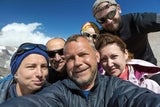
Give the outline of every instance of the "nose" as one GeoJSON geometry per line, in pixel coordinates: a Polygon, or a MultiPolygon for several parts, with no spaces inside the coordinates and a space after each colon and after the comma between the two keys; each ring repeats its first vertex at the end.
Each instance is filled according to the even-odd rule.
{"type": "Polygon", "coordinates": [[[111,19],[107,19],[106,18],[105,23],[108,24],[112,23],[113,20],[111,19]]]}
{"type": "Polygon", "coordinates": [[[79,66],[81,63],[81,58],[78,56],[76,56],[75,59],[74,64],[75,62],[75,66],[79,66]]]}
{"type": "Polygon", "coordinates": [[[43,72],[41,67],[37,67],[36,72],[36,76],[38,77],[42,77],[43,72]]]}
{"type": "Polygon", "coordinates": [[[114,20],[111,19],[107,19],[107,22],[110,23],[114,20]]]}
{"type": "Polygon", "coordinates": [[[55,55],[55,58],[53,58],[57,61],[58,61],[62,58],[61,57],[57,52],[55,55]]]}
{"type": "Polygon", "coordinates": [[[108,59],[107,65],[109,66],[107,67],[112,67],[113,65],[113,61],[110,59],[108,59]]]}

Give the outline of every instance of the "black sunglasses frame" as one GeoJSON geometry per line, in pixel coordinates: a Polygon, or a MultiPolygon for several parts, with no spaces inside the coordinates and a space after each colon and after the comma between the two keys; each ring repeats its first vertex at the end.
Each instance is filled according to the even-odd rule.
{"type": "Polygon", "coordinates": [[[50,58],[54,58],[56,54],[56,53],[60,55],[64,55],[63,52],[63,48],[61,49],[49,51],[47,51],[47,53],[50,58]]]}
{"type": "Polygon", "coordinates": [[[101,24],[105,23],[107,19],[108,19],[112,20],[115,16],[117,11],[117,8],[114,9],[108,13],[108,14],[103,17],[99,19],[96,19],[96,21],[100,24],[101,24]]]}
{"type": "Polygon", "coordinates": [[[96,34],[85,33],[87,32],[83,33],[84,36],[89,37],[90,37],[97,40],[99,37],[99,36],[100,35],[96,34]]]}

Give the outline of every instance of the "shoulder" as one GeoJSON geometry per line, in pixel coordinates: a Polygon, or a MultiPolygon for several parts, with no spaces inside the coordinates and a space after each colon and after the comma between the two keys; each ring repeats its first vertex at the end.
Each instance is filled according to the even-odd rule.
{"type": "Polygon", "coordinates": [[[158,13],[150,12],[133,12],[135,13],[131,13],[123,14],[122,17],[130,17],[143,16],[149,16],[156,15],[158,13]]]}
{"type": "Polygon", "coordinates": [[[146,66],[155,67],[157,66],[147,61],[139,59],[132,59],[128,61],[127,64],[134,65],[139,65],[146,66]]]}
{"type": "Polygon", "coordinates": [[[122,86],[125,87],[126,87],[126,90],[128,86],[127,85],[129,85],[129,86],[132,85],[130,82],[123,80],[117,77],[111,76],[100,75],[99,80],[99,84],[102,84],[102,87],[107,86],[105,87],[116,89],[122,86]]]}
{"type": "Polygon", "coordinates": [[[4,97],[5,98],[7,92],[9,88],[13,82],[13,76],[6,76],[8,77],[4,77],[0,82],[0,103],[4,97]]]}
{"type": "Polygon", "coordinates": [[[2,79],[0,81],[0,85],[3,84],[8,84],[12,82],[13,80],[13,76],[14,75],[10,74],[8,75],[2,79]]]}
{"type": "Polygon", "coordinates": [[[138,71],[138,69],[142,71],[142,70],[147,73],[156,73],[160,71],[160,67],[157,66],[147,61],[139,59],[133,59],[129,61],[128,60],[127,65],[132,65],[135,69],[135,66],[138,71]]]}

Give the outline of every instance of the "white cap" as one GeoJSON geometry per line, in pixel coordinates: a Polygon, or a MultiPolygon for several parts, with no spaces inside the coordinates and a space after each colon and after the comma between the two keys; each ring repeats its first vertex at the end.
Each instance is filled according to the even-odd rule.
{"type": "Polygon", "coordinates": [[[118,3],[114,0],[96,0],[93,5],[93,13],[94,15],[97,10],[97,8],[101,3],[105,2],[108,2],[112,4],[116,4],[118,3]]]}

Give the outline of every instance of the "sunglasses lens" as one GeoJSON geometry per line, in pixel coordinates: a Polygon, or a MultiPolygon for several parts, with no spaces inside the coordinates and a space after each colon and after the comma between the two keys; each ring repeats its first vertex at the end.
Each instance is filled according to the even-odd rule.
{"type": "Polygon", "coordinates": [[[111,11],[110,11],[107,16],[108,16],[108,19],[113,19],[116,14],[116,9],[111,11]]]}
{"type": "Polygon", "coordinates": [[[47,49],[45,45],[41,44],[36,44],[28,43],[24,43],[26,44],[22,44],[19,48],[19,50],[27,50],[25,51],[30,50],[31,50],[35,48],[35,47],[39,47],[41,50],[46,51],[47,49]]]}
{"type": "Polygon", "coordinates": [[[94,34],[84,33],[85,36],[90,37],[94,39],[97,39],[98,35],[96,34],[94,34]]]}
{"type": "Polygon", "coordinates": [[[63,55],[63,49],[61,49],[56,52],[60,55],[63,55]]]}
{"type": "Polygon", "coordinates": [[[51,58],[55,57],[56,53],[60,55],[63,55],[63,48],[58,50],[53,51],[49,51],[47,52],[49,57],[53,57],[51,58]]]}
{"type": "Polygon", "coordinates": [[[93,39],[97,39],[98,35],[94,34],[92,35],[93,39]]]}
{"type": "Polygon", "coordinates": [[[110,11],[106,16],[96,20],[98,23],[102,24],[108,19],[112,20],[116,14],[117,9],[113,9],[115,10],[110,11]]]}
{"type": "Polygon", "coordinates": [[[88,33],[83,33],[83,35],[87,36],[85,37],[90,37],[90,34],[88,33]]]}
{"type": "Polygon", "coordinates": [[[55,57],[55,55],[56,53],[52,51],[49,51],[47,52],[49,57],[55,57]]]}

